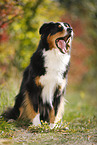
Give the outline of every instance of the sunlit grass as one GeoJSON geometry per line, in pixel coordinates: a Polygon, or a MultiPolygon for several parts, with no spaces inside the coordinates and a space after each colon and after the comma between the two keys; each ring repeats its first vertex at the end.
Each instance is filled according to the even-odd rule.
{"type": "Polygon", "coordinates": [[[0,115],[1,113],[1,112],[5,110],[8,106],[13,106],[14,104],[15,97],[19,90],[21,78],[20,80],[16,80],[14,75],[11,79],[8,79],[8,81],[3,83],[4,84],[0,85],[0,115]]]}
{"type": "MultiPolygon", "coordinates": [[[[95,98],[93,102],[93,96],[92,96],[84,91],[75,91],[74,89],[73,93],[67,90],[67,93],[65,97],[68,102],[66,103],[65,108],[65,112],[63,118],[63,122],[60,127],[60,123],[56,125],[58,126],[52,129],[51,130],[49,126],[47,123],[43,123],[43,121],[41,126],[36,127],[31,124],[27,124],[27,122],[19,121],[21,122],[17,121],[10,123],[9,123],[3,120],[3,118],[0,118],[0,138],[10,138],[14,135],[13,134],[15,135],[15,131],[19,129],[17,128],[22,128],[26,130],[31,133],[54,133],[58,132],[66,134],[79,133],[83,133],[87,132],[87,133],[92,129],[96,129],[97,127],[97,108],[96,104],[97,102],[94,101],[96,100],[95,98]],[[68,128],[67,130],[65,129],[68,128]]],[[[17,93],[19,89],[20,84],[20,81],[15,81],[14,79],[7,81],[6,85],[4,85],[0,86],[0,115],[4,109],[5,110],[8,106],[12,106],[14,103],[15,96],[17,93]]],[[[95,95],[94,98],[96,97],[95,95]]]]}
{"type": "MultiPolygon", "coordinates": [[[[82,92],[76,91],[75,91],[72,93],[73,92],[67,93],[66,98],[68,101],[68,103],[66,103],[65,108],[65,113],[63,119],[69,121],[70,121],[77,118],[82,118],[83,120],[84,116],[86,118],[90,118],[96,116],[97,116],[97,105],[96,107],[97,101],[95,103],[95,99],[94,100],[93,102],[93,98],[94,97],[90,95],[86,92],[84,92],[83,91],[84,97],[82,96],[82,92]]],[[[97,97],[95,95],[94,98],[95,98],[97,97]]]]}

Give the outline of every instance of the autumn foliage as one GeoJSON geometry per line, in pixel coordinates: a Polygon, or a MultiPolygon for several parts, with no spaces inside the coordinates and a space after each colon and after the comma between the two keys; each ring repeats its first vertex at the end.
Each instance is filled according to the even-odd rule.
{"type": "MultiPolygon", "coordinates": [[[[53,1],[45,0],[47,1],[41,0],[13,0],[15,1],[9,0],[1,0],[0,7],[0,44],[1,42],[0,49],[0,68],[1,74],[0,78],[5,77],[10,72],[11,68],[15,67],[18,71],[23,71],[26,66],[28,65],[30,58],[32,54],[36,49],[39,41],[39,35],[38,30],[42,23],[50,21],[60,21],[67,22],[73,27],[74,33],[74,37],[72,46],[71,61],[71,65],[69,75],[69,83],[72,84],[77,84],[83,81],[88,72],[92,72],[92,76],[96,73],[95,69],[96,61],[97,57],[95,57],[95,52],[97,52],[95,48],[95,41],[97,34],[96,32],[95,34],[96,22],[96,18],[94,21],[93,17],[97,18],[96,17],[96,9],[90,10],[90,6],[95,7],[92,2],[88,3],[86,1],[82,0],[80,4],[78,3],[75,4],[68,1],[62,0],[53,1]],[[82,6],[84,2],[86,4],[88,4],[86,8],[82,6]],[[93,61],[94,67],[92,64],[93,61]],[[65,6],[67,7],[63,7],[63,5],[65,6]],[[95,10],[94,12],[92,11],[95,10]]],[[[0,81],[1,84],[3,82],[1,81],[0,81]]]]}
{"type": "Polygon", "coordinates": [[[69,77],[69,83],[78,83],[82,81],[85,74],[88,72],[89,68],[87,63],[87,59],[90,55],[90,51],[87,44],[87,39],[85,42],[84,40],[86,39],[84,35],[87,32],[85,31],[87,26],[86,26],[85,22],[84,22],[78,18],[75,19],[73,18],[72,17],[68,12],[63,18],[62,16],[62,21],[67,22],[73,27],[74,33],[74,37],[72,45],[71,58],[71,63],[69,77]]]}

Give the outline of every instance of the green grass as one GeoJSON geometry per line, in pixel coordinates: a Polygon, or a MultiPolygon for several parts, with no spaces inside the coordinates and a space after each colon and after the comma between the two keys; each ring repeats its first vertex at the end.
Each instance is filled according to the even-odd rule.
{"type": "MultiPolygon", "coordinates": [[[[38,127],[34,127],[30,124],[27,124],[27,122],[19,122],[17,121],[8,123],[2,119],[4,118],[0,118],[0,145],[3,144],[21,144],[25,145],[27,144],[31,145],[38,144],[49,144],[47,145],[54,144],[81,144],[85,145],[88,144],[97,144],[97,102],[96,95],[91,95],[84,91],[75,91],[75,90],[71,92],[67,90],[66,98],[68,101],[65,106],[65,112],[63,118],[63,125],[59,128],[55,128],[51,130],[47,124],[45,122],[42,126],[38,127]],[[67,130],[64,128],[66,127],[70,128],[67,130]]],[[[14,104],[14,98],[19,88],[18,83],[20,82],[11,80],[5,84],[8,84],[0,86],[0,114],[9,106],[14,104]]]]}
{"type": "Polygon", "coordinates": [[[19,90],[19,85],[20,87],[19,83],[20,85],[20,81],[15,79],[16,78],[11,78],[13,79],[10,79],[6,82],[4,84],[0,85],[0,113],[5,110],[8,106],[13,106],[14,105],[14,101],[15,97],[19,90]]]}
{"type": "Polygon", "coordinates": [[[65,111],[66,113],[64,115],[64,119],[66,118],[67,121],[70,121],[76,118],[81,118],[85,117],[86,118],[90,118],[94,116],[97,116],[97,100],[94,99],[95,98],[96,98],[96,96],[92,96],[87,93],[80,91],[82,92],[76,91],[78,92],[74,91],[73,93],[70,93],[66,95],[66,99],[68,100],[68,103],[66,103],[65,111]],[[93,103],[93,98],[94,100],[94,101],[93,103]]]}

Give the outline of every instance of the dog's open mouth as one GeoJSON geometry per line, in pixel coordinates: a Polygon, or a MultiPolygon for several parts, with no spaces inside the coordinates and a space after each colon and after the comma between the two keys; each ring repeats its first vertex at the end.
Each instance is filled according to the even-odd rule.
{"type": "Polygon", "coordinates": [[[65,37],[61,37],[56,39],[55,42],[56,45],[61,52],[65,54],[66,53],[68,52],[68,47],[69,49],[68,45],[68,41],[71,36],[70,34],[66,35],[65,37]]]}

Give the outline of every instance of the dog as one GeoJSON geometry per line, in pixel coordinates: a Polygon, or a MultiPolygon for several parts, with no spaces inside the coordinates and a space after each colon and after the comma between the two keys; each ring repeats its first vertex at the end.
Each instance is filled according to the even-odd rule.
{"type": "Polygon", "coordinates": [[[41,38],[37,49],[33,55],[32,55],[30,63],[23,73],[23,77],[20,89],[18,94],[15,99],[15,105],[11,108],[4,112],[2,115],[7,121],[10,119],[18,120],[21,119],[28,119],[31,123],[32,121],[33,125],[37,126],[41,124],[41,120],[45,122],[45,121],[49,123],[52,128],[53,125],[53,127],[61,120],[64,113],[64,107],[65,101],[64,96],[66,88],[67,80],[67,75],[69,70],[70,64],[71,45],[73,37],[73,30],[71,26],[67,23],[60,22],[54,23],[55,22],[51,22],[47,23],[44,23],[40,28],[39,32],[41,36],[41,38]]]}

